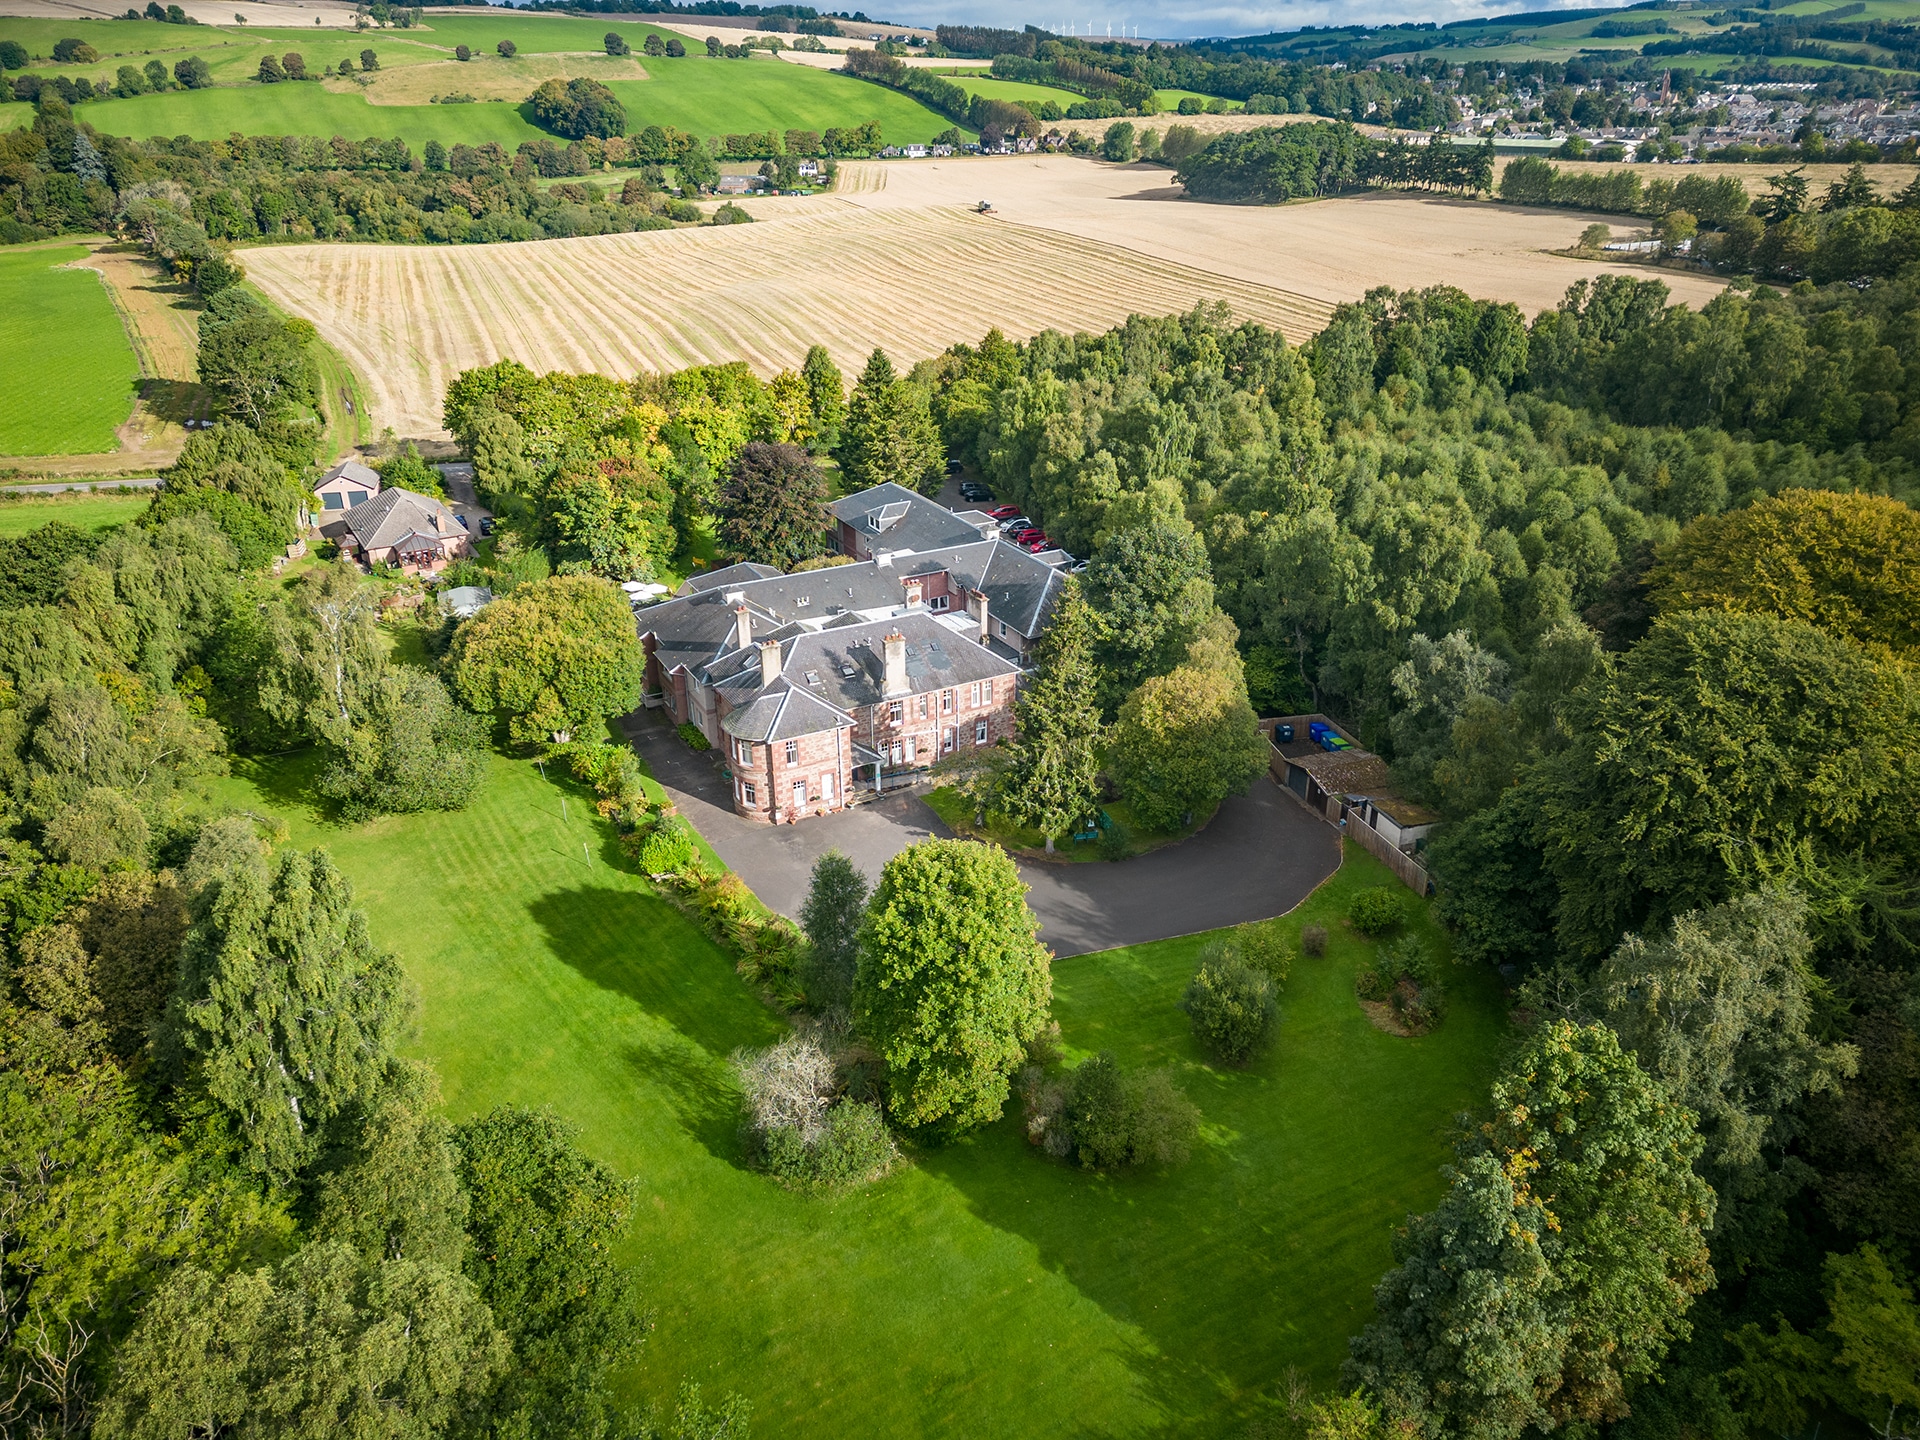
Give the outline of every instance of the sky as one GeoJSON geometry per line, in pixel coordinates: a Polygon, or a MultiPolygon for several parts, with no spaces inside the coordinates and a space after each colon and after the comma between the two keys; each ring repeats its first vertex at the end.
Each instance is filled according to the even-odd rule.
{"type": "Polygon", "coordinates": [[[962,0],[871,0],[860,7],[873,17],[906,24],[971,23],[1018,29],[1029,23],[1053,30],[1098,36],[1136,32],[1141,36],[1170,39],[1254,34],[1296,29],[1305,25],[1382,24],[1409,21],[1449,22],[1496,14],[1558,8],[1595,8],[1607,0],[1575,0],[1562,6],[1537,0],[1510,0],[1506,3],[1477,3],[1473,0],[1267,0],[1198,0],[1198,4],[1164,0],[962,0]]]}

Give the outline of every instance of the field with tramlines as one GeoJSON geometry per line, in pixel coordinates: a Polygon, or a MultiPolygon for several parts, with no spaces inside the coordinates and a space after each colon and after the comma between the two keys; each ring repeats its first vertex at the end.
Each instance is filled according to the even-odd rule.
{"type": "MultiPolygon", "coordinates": [[[[1572,282],[1610,267],[1563,257],[1592,216],[1392,194],[1266,208],[1184,203],[1165,168],[1025,159],[844,166],[838,195],[746,201],[758,224],[490,246],[291,245],[243,252],[248,273],[287,310],[308,317],[367,381],[376,424],[416,437],[437,434],[445,385],[462,369],[511,357],[535,368],[625,374],[741,358],[765,374],[800,361],[810,344],[825,343],[843,369],[856,370],[875,345],[907,364],[997,326],[1018,339],[1047,328],[1103,330],[1132,313],[1165,314],[1216,300],[1299,341],[1316,330],[1336,305],[1378,285],[1453,284],[1477,296],[1513,300],[1531,314],[1556,303],[1572,282]],[[970,213],[984,198],[994,213],[970,213]]],[[[1720,288],[1707,278],[1663,271],[1678,298],[1699,304],[1720,288]]]]}
{"type": "Polygon", "coordinates": [[[250,275],[285,308],[310,318],[368,381],[375,418],[405,436],[436,433],[446,384],[462,369],[508,356],[534,367],[624,375],[741,358],[765,373],[800,363],[810,345],[821,342],[852,370],[875,345],[910,363],[997,325],[1017,338],[1048,328],[1104,329],[1132,312],[1169,313],[1215,299],[1301,339],[1324,321],[1328,306],[1302,297],[1128,254],[1103,245],[950,211],[870,211],[844,205],[778,223],[487,247],[311,246],[253,250],[244,256],[250,275]]]}

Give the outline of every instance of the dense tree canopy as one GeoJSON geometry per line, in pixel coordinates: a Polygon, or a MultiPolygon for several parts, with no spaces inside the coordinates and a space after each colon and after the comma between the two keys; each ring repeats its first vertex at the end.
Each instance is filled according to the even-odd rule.
{"type": "Polygon", "coordinates": [[[1010,858],[999,847],[968,841],[935,839],[910,847],[888,862],[874,891],[862,935],[853,997],[855,1022],[887,1066],[889,1109],[899,1124],[969,1129],[997,1118],[1008,1094],[1009,1079],[1046,1017],[1052,994],[1048,953],[1034,937],[1039,926],[1025,902],[1023,885],[1010,858]]]}
{"type": "Polygon", "coordinates": [[[457,689],[469,707],[505,718],[513,740],[524,744],[544,738],[562,742],[600,727],[608,717],[627,713],[638,703],[644,660],[629,604],[617,587],[599,578],[559,576],[524,588],[486,608],[457,632],[451,657],[457,689]]]}

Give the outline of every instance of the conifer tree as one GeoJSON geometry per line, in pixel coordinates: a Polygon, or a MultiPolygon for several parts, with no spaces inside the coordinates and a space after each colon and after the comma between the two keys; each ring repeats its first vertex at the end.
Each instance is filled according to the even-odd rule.
{"type": "Polygon", "coordinates": [[[892,482],[929,494],[936,493],[943,476],[942,447],[925,392],[918,386],[899,378],[885,352],[876,348],[854,390],[837,454],[850,486],[856,489],[892,482]]]}
{"type": "Polygon", "coordinates": [[[807,353],[800,373],[808,391],[811,414],[811,430],[817,449],[830,451],[838,445],[847,410],[843,378],[825,347],[815,344],[807,353]]]}
{"type": "Polygon", "coordinates": [[[1001,805],[1011,817],[1042,832],[1050,853],[1057,838],[1091,813],[1098,797],[1099,671],[1093,659],[1092,617],[1076,582],[1066,583],[1051,626],[1040,645],[1036,675],[1015,702],[1016,734],[1002,787],[1001,805]]]}

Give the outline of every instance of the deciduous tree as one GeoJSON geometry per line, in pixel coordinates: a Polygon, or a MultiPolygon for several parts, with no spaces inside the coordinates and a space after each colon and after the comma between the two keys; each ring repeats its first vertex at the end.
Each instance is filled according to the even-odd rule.
{"type": "Polygon", "coordinates": [[[522,586],[480,612],[457,632],[451,653],[455,685],[467,706],[505,718],[516,743],[562,742],[596,732],[608,717],[628,713],[639,700],[645,660],[626,598],[612,583],[594,576],[561,576],[522,586]]]}
{"type": "Polygon", "coordinates": [[[720,495],[721,538],[730,550],[745,559],[785,569],[824,552],[826,482],[818,467],[799,445],[751,442],[738,453],[720,495]]]}
{"type": "Polygon", "coordinates": [[[156,1041],[162,1074],[231,1120],[247,1168],[279,1184],[290,1183],[315,1157],[334,1123],[355,1106],[373,1103],[390,1082],[393,1052],[408,1010],[404,981],[395,958],[374,948],[363,915],[352,906],[352,887],[323,850],[281,853],[271,871],[257,861],[237,865],[216,882],[182,950],[179,982],[156,1041]]]}
{"type": "Polygon", "coordinates": [[[1051,994],[1048,954],[1035,937],[1038,925],[1026,903],[1018,872],[1003,849],[974,842],[936,839],[912,846],[887,863],[868,907],[854,987],[855,1023],[887,1066],[889,1106],[895,1121],[915,1128],[935,1124],[962,1131],[988,1122],[1000,1115],[1011,1074],[1047,1017],[1051,994]]]}

